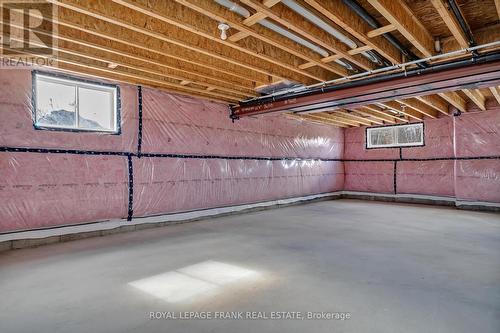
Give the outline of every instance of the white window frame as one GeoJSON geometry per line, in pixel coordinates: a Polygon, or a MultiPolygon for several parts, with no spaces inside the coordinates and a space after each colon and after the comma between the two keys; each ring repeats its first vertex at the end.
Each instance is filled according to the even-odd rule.
{"type": "Polygon", "coordinates": [[[92,82],[80,79],[46,73],[41,73],[35,72],[33,75],[33,91],[34,95],[33,100],[33,115],[35,128],[40,129],[51,129],[65,131],[100,132],[103,132],[113,134],[120,134],[119,91],[118,86],[92,82]],[[75,126],[63,126],[43,124],[38,124],[38,103],[37,96],[39,96],[38,83],[41,80],[47,82],[74,87],[75,89],[75,126]],[[112,93],[112,105],[111,109],[113,122],[113,128],[109,129],[105,129],[79,128],[79,88],[84,88],[90,90],[109,92],[112,93]]]}
{"type": "Polygon", "coordinates": [[[424,146],[424,139],[425,135],[424,131],[425,127],[424,128],[424,123],[420,122],[421,123],[415,123],[398,125],[394,125],[371,127],[366,127],[366,149],[388,148],[413,147],[424,146]],[[398,143],[398,128],[402,127],[406,127],[421,128],[421,137],[418,142],[402,143],[398,143]],[[390,129],[391,127],[393,130],[393,135],[395,142],[391,144],[387,144],[373,145],[371,142],[371,134],[376,131],[382,129],[390,129]]]}

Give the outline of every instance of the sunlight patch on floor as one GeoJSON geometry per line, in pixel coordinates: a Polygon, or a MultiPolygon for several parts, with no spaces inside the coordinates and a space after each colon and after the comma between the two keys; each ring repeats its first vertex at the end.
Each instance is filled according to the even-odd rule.
{"type": "Polygon", "coordinates": [[[210,260],[174,270],[127,283],[131,286],[153,296],[171,303],[181,302],[196,298],[212,296],[223,291],[223,287],[240,283],[244,283],[257,280],[261,274],[255,271],[233,265],[210,260]]]}

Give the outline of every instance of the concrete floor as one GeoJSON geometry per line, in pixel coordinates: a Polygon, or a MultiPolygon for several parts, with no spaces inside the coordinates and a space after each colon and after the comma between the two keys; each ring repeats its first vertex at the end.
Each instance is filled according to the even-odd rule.
{"type": "Polygon", "coordinates": [[[0,332],[305,332],[483,332],[500,332],[500,215],[438,207],[343,200],[314,203],[104,237],[7,252],[0,255],[0,332]],[[270,312],[293,311],[307,317],[307,312],[349,312],[350,320],[221,320],[150,319],[150,312],[164,312],[163,316],[220,316],[229,310],[236,316],[278,316],[270,312]]]}

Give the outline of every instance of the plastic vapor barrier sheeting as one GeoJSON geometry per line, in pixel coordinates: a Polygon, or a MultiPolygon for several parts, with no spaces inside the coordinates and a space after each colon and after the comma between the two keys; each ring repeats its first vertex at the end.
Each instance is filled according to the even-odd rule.
{"type": "MultiPolygon", "coordinates": [[[[424,124],[424,147],[365,149],[365,127],[342,129],[289,118],[283,115],[249,117],[231,122],[227,105],[119,83],[119,132],[112,133],[38,129],[34,127],[33,72],[29,69],[0,70],[0,204],[0,232],[6,232],[74,224],[120,218],[132,218],[282,199],[344,190],[388,194],[412,194],[450,197],[460,201],[500,202],[500,106],[489,100],[486,113],[473,108],[460,116],[426,120],[424,124]]],[[[94,119],[79,118],[64,108],[74,108],[69,95],[57,94],[42,101],[50,107],[43,110],[44,121],[77,121],[95,126],[101,115],[88,113],[90,106],[84,115],[94,119]]],[[[99,83],[109,87],[110,82],[99,83]]]]}
{"type": "Polygon", "coordinates": [[[345,129],[345,148],[344,159],[357,160],[345,162],[345,190],[363,192],[428,195],[450,197],[460,201],[475,201],[500,203],[500,108],[495,101],[487,101],[487,111],[481,111],[472,105],[468,105],[468,112],[456,117],[447,117],[424,120],[424,146],[407,148],[391,148],[365,149],[365,128],[345,129]],[[382,160],[394,160],[388,162],[382,160]]]}
{"type": "Polygon", "coordinates": [[[341,162],[303,161],[266,161],[262,160],[182,159],[142,158],[134,162],[134,167],[138,170],[134,174],[134,190],[138,192],[134,200],[134,216],[141,216],[155,215],[167,212],[176,212],[195,209],[225,206],[286,198],[333,191],[342,189],[343,181],[343,168],[341,162]]]}
{"type": "MultiPolygon", "coordinates": [[[[325,161],[320,159],[341,159],[343,154],[343,133],[341,129],[299,121],[276,115],[257,119],[249,118],[234,123],[230,120],[227,105],[181,96],[146,88],[142,89],[142,106],[139,101],[138,87],[119,84],[121,129],[119,134],[36,129],[33,122],[32,71],[19,69],[0,71],[0,147],[29,148],[35,151],[24,152],[0,151],[0,222],[0,232],[31,229],[119,218],[146,216],[294,197],[342,190],[344,179],[343,161],[325,161]],[[139,135],[140,109],[142,113],[142,130],[139,135]]],[[[54,96],[53,105],[64,105],[64,96],[54,96]]],[[[66,114],[59,109],[53,115],[66,114]]]]}

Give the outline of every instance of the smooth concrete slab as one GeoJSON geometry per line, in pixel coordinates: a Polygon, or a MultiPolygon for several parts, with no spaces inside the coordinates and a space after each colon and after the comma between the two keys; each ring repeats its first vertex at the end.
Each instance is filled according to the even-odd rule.
{"type": "Polygon", "coordinates": [[[443,207],[350,200],[334,200],[211,219],[203,221],[49,245],[38,248],[8,251],[0,254],[0,332],[345,332],[500,332],[500,214],[466,211],[443,207]],[[349,314],[350,319],[306,319],[309,311],[319,318],[328,313],[349,314]]]}

